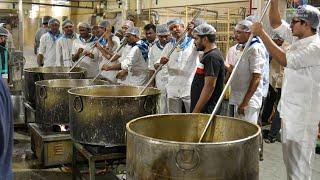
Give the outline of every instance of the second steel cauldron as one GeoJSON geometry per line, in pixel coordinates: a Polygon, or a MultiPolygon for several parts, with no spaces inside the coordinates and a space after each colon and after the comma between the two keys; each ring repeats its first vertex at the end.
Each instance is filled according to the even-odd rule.
{"type": "Polygon", "coordinates": [[[259,141],[260,127],[256,125],[237,119],[220,116],[216,116],[213,125],[211,125],[205,135],[203,143],[198,143],[200,137],[209,118],[209,115],[199,114],[168,114],[166,115],[153,115],[139,118],[131,121],[126,125],[127,131],[127,153],[126,157],[127,175],[127,180],[152,180],[156,179],[167,180],[221,180],[259,180],[259,141]]]}
{"type": "Polygon", "coordinates": [[[56,79],[52,80],[45,80],[36,82],[36,113],[35,122],[41,124],[49,125],[60,124],[69,124],[69,103],[68,90],[72,88],[88,86],[93,85],[108,85],[109,83],[105,81],[98,80],[92,81],[92,79],[56,79]]]}
{"type": "Polygon", "coordinates": [[[160,92],[158,89],[152,88],[148,88],[144,95],[138,95],[143,88],[144,87],[122,86],[116,86],[94,86],[71,89],[69,91],[70,133],[73,140],[79,143],[92,145],[96,145],[110,147],[125,145],[125,127],[126,123],[135,118],[157,113],[159,109],[158,104],[160,92]]]}
{"type": "Polygon", "coordinates": [[[30,68],[24,69],[24,92],[26,101],[34,108],[35,108],[35,82],[43,80],[58,79],[84,79],[86,76],[86,69],[84,68],[78,67],[74,68],[71,72],[67,72],[71,69],[68,67],[38,67],[34,68],[30,68]]]}

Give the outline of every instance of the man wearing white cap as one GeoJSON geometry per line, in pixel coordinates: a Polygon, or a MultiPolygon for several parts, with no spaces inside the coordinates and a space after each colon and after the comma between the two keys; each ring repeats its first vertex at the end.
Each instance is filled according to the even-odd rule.
{"type": "MultiPolygon", "coordinates": [[[[161,57],[162,52],[166,44],[169,42],[171,37],[170,32],[166,24],[163,24],[156,27],[156,32],[158,39],[150,49],[149,54],[149,58],[148,67],[151,72],[152,70],[152,74],[154,73],[155,69],[154,65],[156,64],[156,63],[161,57]]],[[[156,86],[161,92],[160,103],[160,113],[163,114],[168,112],[167,107],[167,95],[166,90],[165,88],[168,82],[168,74],[167,65],[164,65],[161,70],[160,70],[156,76],[155,80],[156,86]]]]}
{"type": "Polygon", "coordinates": [[[72,21],[70,20],[66,20],[62,23],[62,27],[64,32],[62,36],[62,37],[57,40],[56,49],[56,66],[67,67],[71,67],[73,63],[72,60],[72,50],[73,42],[77,37],[77,36],[74,32],[74,25],[72,21]]]}
{"type": "Polygon", "coordinates": [[[123,57],[118,64],[112,65],[105,65],[101,68],[106,71],[113,70],[120,70],[116,76],[118,79],[123,80],[119,82],[128,85],[138,86],[142,86],[146,84],[148,80],[148,45],[141,40],[140,39],[140,33],[139,28],[135,27],[132,27],[127,30],[126,37],[128,40],[128,45],[132,47],[129,52],[128,54],[122,54],[123,57]]]}
{"type": "Polygon", "coordinates": [[[204,53],[201,59],[198,63],[196,72],[194,76],[191,88],[191,107],[190,112],[197,113],[206,113],[211,114],[221,94],[223,89],[224,77],[224,64],[223,55],[217,47],[215,43],[215,37],[216,32],[215,28],[210,25],[206,24],[201,24],[195,28],[193,32],[193,36],[195,39],[195,44],[198,51],[203,51],[204,53]]]}
{"type": "Polygon", "coordinates": [[[117,31],[116,36],[118,36],[121,41],[124,37],[126,33],[129,28],[134,27],[134,25],[133,21],[127,20],[126,19],[123,23],[123,24],[120,30],[117,31]]]}
{"type": "MultiPolygon", "coordinates": [[[[234,113],[235,117],[239,118],[252,123],[257,124],[260,109],[262,104],[263,90],[263,67],[265,63],[264,55],[265,51],[261,43],[258,38],[253,38],[252,42],[248,42],[249,38],[251,34],[251,30],[252,22],[247,20],[243,20],[238,22],[235,28],[235,38],[239,44],[245,45],[246,43],[250,43],[248,48],[243,56],[236,72],[233,80],[231,83],[231,94],[229,103],[234,106],[234,113]]],[[[233,66],[235,64],[230,64],[233,66]]]]}
{"type": "Polygon", "coordinates": [[[81,22],[78,24],[79,34],[79,38],[78,38],[73,42],[72,53],[72,60],[75,62],[79,60],[81,58],[83,58],[79,64],[80,67],[83,67],[87,69],[87,76],[88,78],[92,78],[96,76],[99,72],[100,55],[98,50],[94,46],[94,45],[97,40],[96,36],[91,35],[91,28],[89,24],[87,23],[81,22]]]}
{"type": "Polygon", "coordinates": [[[61,37],[61,34],[59,30],[60,24],[59,20],[58,20],[54,18],[50,19],[48,23],[50,30],[45,34],[41,36],[40,42],[38,55],[37,60],[39,66],[42,67],[51,67],[56,66],[56,44],[57,40],[61,37]]]}
{"type": "Polygon", "coordinates": [[[168,20],[167,24],[173,38],[165,47],[162,53],[161,58],[156,63],[167,64],[169,77],[168,78],[168,83],[166,87],[167,94],[168,98],[168,109],[169,113],[179,113],[183,112],[183,105],[187,113],[190,111],[190,98],[191,84],[195,73],[196,67],[196,62],[199,61],[199,53],[196,49],[194,44],[194,40],[188,36],[182,37],[181,36],[185,29],[182,19],[173,19],[169,21],[168,20]],[[167,56],[169,52],[174,46],[180,38],[183,38],[183,40],[174,51],[169,58],[167,56]]]}
{"type": "MultiPolygon", "coordinates": [[[[102,60],[99,66],[100,70],[104,64],[108,63],[110,58],[112,57],[113,53],[120,45],[120,39],[111,32],[112,31],[112,27],[109,21],[105,20],[104,20],[99,23],[98,28],[99,26],[99,36],[104,36],[99,42],[96,46],[100,52],[102,60]]],[[[115,82],[117,82],[116,75],[117,71],[105,71],[101,72],[102,79],[103,78],[108,81],[115,82]]],[[[115,64],[117,63],[115,61],[109,63],[110,65],[115,64]]]]}
{"type": "Polygon", "coordinates": [[[40,38],[41,38],[43,34],[47,33],[49,30],[48,24],[49,20],[53,17],[49,16],[45,16],[43,17],[42,18],[42,27],[40,27],[37,31],[35,35],[34,51],[34,52],[37,56],[38,52],[38,50],[40,43],[40,38]]]}
{"type": "Polygon", "coordinates": [[[264,43],[272,57],[285,67],[281,96],[278,108],[282,122],[282,134],[283,156],[286,167],[288,180],[311,180],[312,174],[312,169],[311,165],[315,149],[318,127],[320,110],[320,63],[319,59],[320,55],[320,40],[318,34],[320,11],[316,8],[309,5],[304,5],[297,8],[296,13],[292,19],[290,25],[284,21],[281,21],[279,9],[278,0],[272,0],[269,15],[270,23],[276,33],[280,35],[286,41],[292,44],[287,53],[278,47],[267,34],[260,23],[256,23],[253,27],[253,33],[259,36],[264,43]]]}

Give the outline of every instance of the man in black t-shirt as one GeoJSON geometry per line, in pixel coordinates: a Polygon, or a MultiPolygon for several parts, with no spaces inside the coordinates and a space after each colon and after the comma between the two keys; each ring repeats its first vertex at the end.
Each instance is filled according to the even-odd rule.
{"type": "Polygon", "coordinates": [[[203,51],[204,53],[202,59],[197,64],[197,69],[192,83],[191,90],[191,107],[190,112],[197,113],[212,113],[213,110],[221,94],[223,89],[224,75],[225,74],[224,63],[223,57],[220,51],[217,47],[215,43],[215,35],[216,31],[215,28],[210,25],[206,24],[202,24],[194,29],[193,33],[195,40],[195,44],[198,51],[203,51]]]}

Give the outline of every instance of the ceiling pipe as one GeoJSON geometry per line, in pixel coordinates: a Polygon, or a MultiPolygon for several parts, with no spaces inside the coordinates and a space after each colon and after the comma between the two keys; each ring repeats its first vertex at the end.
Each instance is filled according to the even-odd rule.
{"type": "MultiPolygon", "coordinates": [[[[90,9],[94,9],[96,8],[92,5],[91,7],[87,6],[82,6],[66,5],[58,4],[44,3],[28,2],[21,2],[24,4],[40,5],[45,6],[55,6],[62,7],[75,8],[90,9]]],[[[0,1],[0,3],[18,4],[20,2],[14,1],[10,2],[6,1],[0,1]]],[[[79,2],[86,2],[84,1],[76,1],[79,2]]],[[[97,2],[95,1],[87,1],[90,2],[97,2]]]]}

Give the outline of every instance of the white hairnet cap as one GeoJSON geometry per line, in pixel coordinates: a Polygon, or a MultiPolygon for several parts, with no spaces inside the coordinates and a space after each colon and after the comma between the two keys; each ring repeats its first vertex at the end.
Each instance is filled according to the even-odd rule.
{"type": "Polygon", "coordinates": [[[129,20],[125,20],[122,26],[127,26],[128,28],[133,27],[134,27],[134,23],[133,22],[129,20]]]}
{"type": "Polygon", "coordinates": [[[140,36],[140,31],[138,27],[130,27],[127,31],[126,33],[138,36],[140,36]]]}
{"type": "Polygon", "coordinates": [[[196,27],[193,31],[193,34],[200,35],[211,35],[216,34],[216,29],[212,26],[208,24],[200,24],[200,25],[196,27]]]}
{"type": "Polygon", "coordinates": [[[311,23],[311,27],[315,29],[318,29],[319,24],[320,12],[318,9],[310,5],[300,5],[296,10],[295,17],[299,17],[297,18],[307,21],[311,23]]]}
{"type": "Polygon", "coordinates": [[[111,26],[110,22],[107,20],[102,20],[99,24],[98,26],[100,27],[107,28],[111,26]]]}
{"type": "Polygon", "coordinates": [[[162,35],[166,35],[170,34],[170,32],[168,28],[167,24],[160,24],[162,25],[158,25],[156,28],[156,34],[161,36],[162,35]]]}
{"type": "Polygon", "coordinates": [[[73,26],[74,25],[72,21],[70,20],[65,20],[64,22],[63,20],[62,27],[70,26],[73,26]]]}
{"type": "Polygon", "coordinates": [[[283,40],[283,38],[281,38],[278,34],[274,34],[272,37],[273,40],[283,40]]]}
{"type": "Polygon", "coordinates": [[[84,22],[81,22],[78,24],[78,28],[82,27],[87,29],[90,30],[91,29],[89,24],[84,22]]]}
{"type": "Polygon", "coordinates": [[[253,23],[259,22],[258,21],[258,17],[254,15],[249,15],[251,16],[248,16],[244,19],[250,21],[253,23]]]}
{"type": "Polygon", "coordinates": [[[183,26],[184,23],[182,19],[178,18],[174,19],[172,19],[167,22],[168,29],[171,25],[177,24],[181,25],[182,24],[183,26]]]}
{"type": "Polygon", "coordinates": [[[48,22],[48,25],[57,24],[59,24],[60,26],[60,21],[59,20],[55,18],[51,18],[48,22]]]}
{"type": "Polygon", "coordinates": [[[8,32],[4,27],[0,27],[0,35],[2,36],[6,36],[7,37],[8,36],[8,32]]]}
{"type": "Polygon", "coordinates": [[[200,18],[196,18],[193,22],[195,27],[199,26],[199,25],[207,23],[204,19],[200,18]]]}
{"type": "Polygon", "coordinates": [[[241,20],[243,21],[239,21],[236,26],[235,29],[236,30],[247,32],[251,32],[251,28],[253,24],[251,21],[247,20],[241,20]]]}

